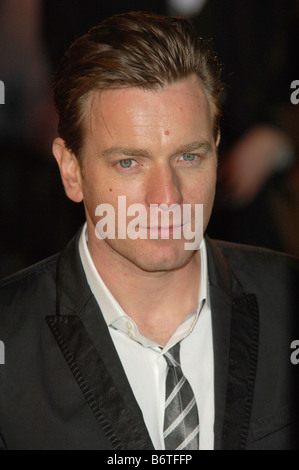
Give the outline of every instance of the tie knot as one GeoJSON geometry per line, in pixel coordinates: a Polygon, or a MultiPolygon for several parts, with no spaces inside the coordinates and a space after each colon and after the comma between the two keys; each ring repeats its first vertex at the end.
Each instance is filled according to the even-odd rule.
{"type": "Polygon", "coordinates": [[[175,367],[180,366],[180,342],[179,342],[175,345],[164,354],[165,359],[167,363],[168,367],[175,367]]]}

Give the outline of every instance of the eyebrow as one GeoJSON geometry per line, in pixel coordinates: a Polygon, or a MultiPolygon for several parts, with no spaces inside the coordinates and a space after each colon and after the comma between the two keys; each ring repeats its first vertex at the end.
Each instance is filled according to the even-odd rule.
{"type": "MultiPolygon", "coordinates": [[[[152,153],[147,150],[143,149],[124,147],[119,147],[111,147],[104,150],[101,154],[102,156],[107,157],[111,155],[121,155],[129,157],[136,156],[143,156],[148,158],[152,158],[152,153]]],[[[207,154],[211,152],[213,148],[210,142],[206,140],[199,141],[195,141],[189,144],[184,145],[178,148],[173,154],[176,155],[186,153],[190,153],[195,151],[202,150],[207,154]]]]}
{"type": "Polygon", "coordinates": [[[106,149],[100,154],[105,157],[112,155],[121,154],[121,155],[130,157],[131,156],[142,156],[151,157],[151,152],[148,151],[143,149],[130,148],[126,147],[113,147],[106,149]]]}
{"type": "Polygon", "coordinates": [[[212,151],[213,147],[211,143],[209,141],[205,140],[200,140],[202,141],[196,141],[189,144],[184,145],[181,147],[175,152],[176,154],[193,152],[197,150],[202,150],[206,153],[210,153],[212,151]]]}

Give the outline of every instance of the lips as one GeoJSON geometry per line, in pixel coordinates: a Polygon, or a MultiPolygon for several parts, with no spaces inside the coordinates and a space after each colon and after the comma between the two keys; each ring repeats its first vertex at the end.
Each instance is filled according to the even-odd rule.
{"type": "Polygon", "coordinates": [[[183,228],[185,224],[183,225],[174,225],[158,226],[140,227],[140,231],[146,233],[149,238],[157,239],[158,238],[164,238],[166,239],[170,237],[176,236],[176,238],[182,238],[182,234],[183,228]]]}
{"type": "Polygon", "coordinates": [[[183,225],[177,225],[173,226],[166,225],[168,226],[158,226],[142,227],[143,226],[139,227],[142,229],[153,230],[162,230],[167,229],[171,230],[172,229],[176,229],[183,228],[183,225]]]}

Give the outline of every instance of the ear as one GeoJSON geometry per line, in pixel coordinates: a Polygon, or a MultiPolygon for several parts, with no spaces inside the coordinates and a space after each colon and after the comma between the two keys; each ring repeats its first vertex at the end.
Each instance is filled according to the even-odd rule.
{"type": "Polygon", "coordinates": [[[67,195],[72,201],[76,202],[80,202],[83,200],[82,183],[82,178],[80,166],[78,161],[74,154],[69,151],[66,146],[64,140],[60,138],[56,138],[53,143],[52,148],[53,154],[58,164],[63,184],[67,195]]]}
{"type": "Polygon", "coordinates": [[[218,148],[220,142],[221,136],[221,134],[219,130],[217,135],[216,142],[216,148],[218,148]]]}

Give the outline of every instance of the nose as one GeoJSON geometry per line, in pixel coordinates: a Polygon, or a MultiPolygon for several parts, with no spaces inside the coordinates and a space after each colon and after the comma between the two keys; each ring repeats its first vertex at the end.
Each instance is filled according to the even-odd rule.
{"type": "Polygon", "coordinates": [[[180,181],[178,176],[174,169],[168,164],[163,164],[155,166],[152,170],[147,182],[147,188],[145,201],[148,206],[152,204],[167,204],[169,207],[173,204],[182,204],[183,200],[180,181]]]}

